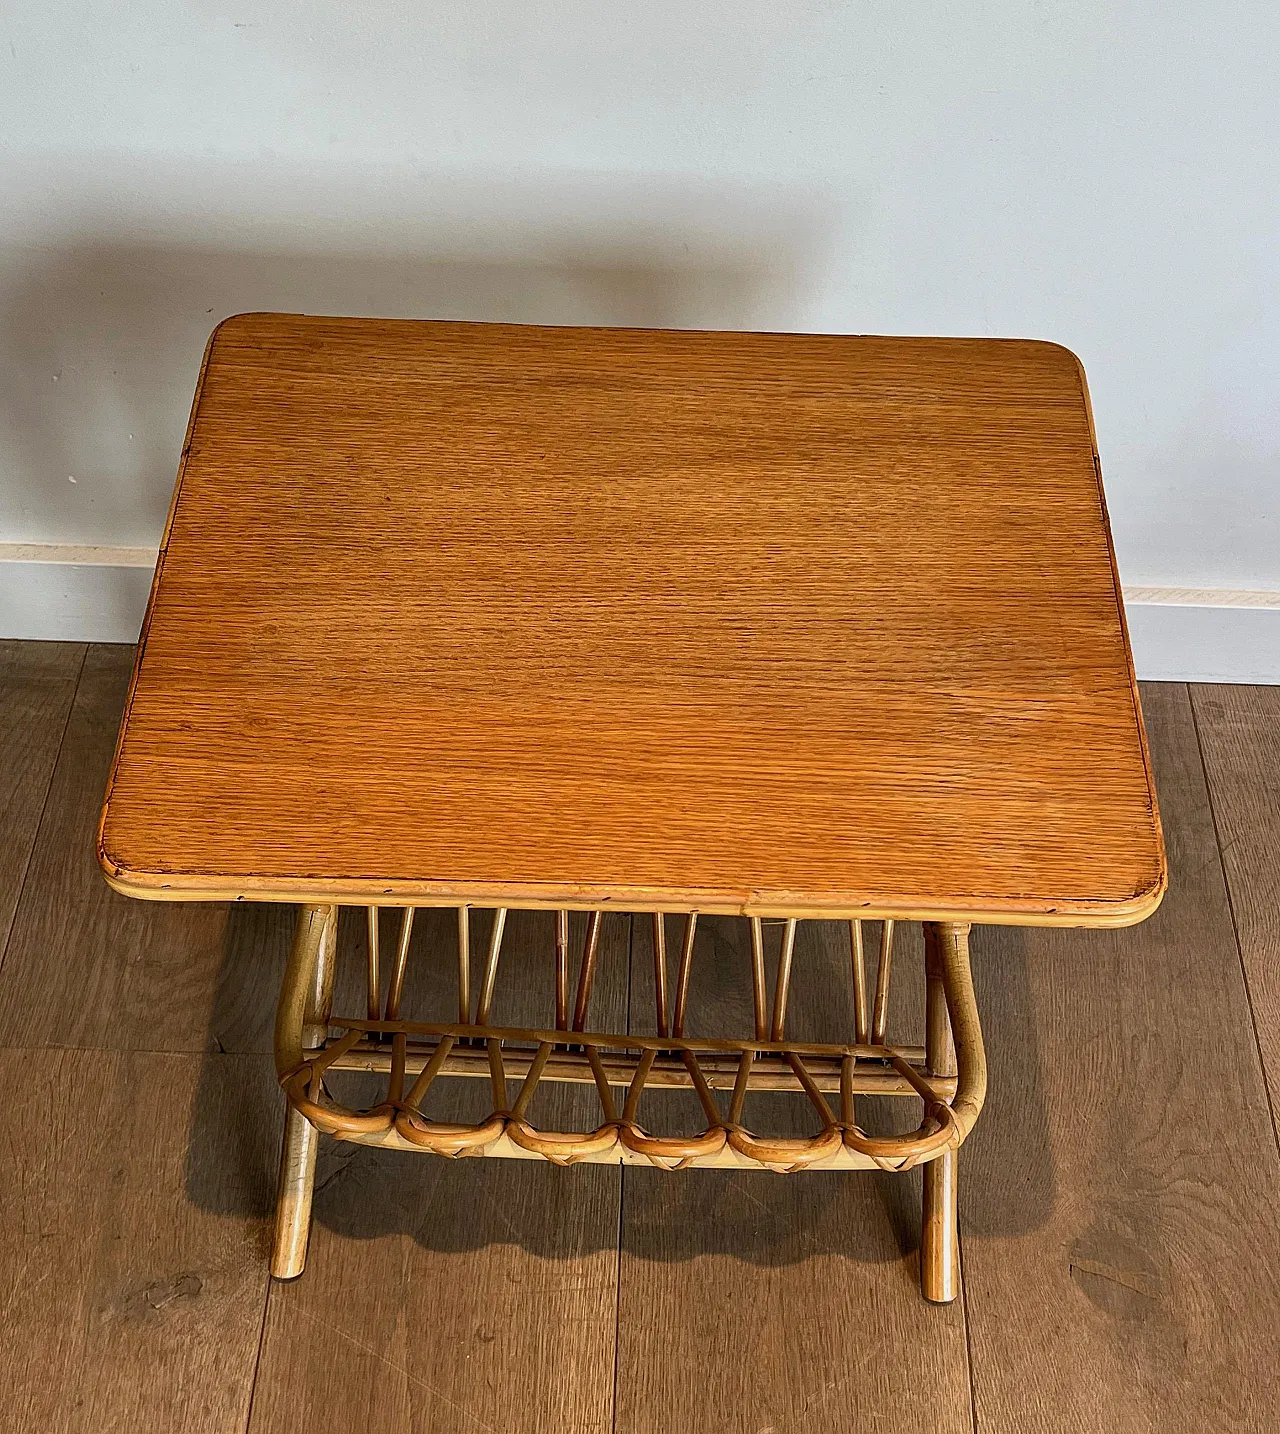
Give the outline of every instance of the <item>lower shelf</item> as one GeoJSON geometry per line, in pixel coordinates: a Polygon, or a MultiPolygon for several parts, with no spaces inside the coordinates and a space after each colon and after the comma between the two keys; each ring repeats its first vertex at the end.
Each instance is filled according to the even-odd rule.
{"type": "Polygon", "coordinates": [[[904,1170],[959,1148],[977,1116],[985,1090],[985,1063],[968,965],[967,926],[943,923],[926,924],[926,1046],[892,1045],[884,1039],[893,924],[884,922],[873,996],[863,969],[861,922],[849,922],[855,1026],[848,1045],[788,1040],[785,1017],[796,921],[784,921],[773,992],[765,990],[764,930],[751,921],[751,968],[756,1014],[754,1039],[686,1035],[686,1007],[697,914],[688,915],[670,999],[662,917],[654,916],[656,1035],[586,1030],[602,913],[592,913],[577,972],[576,998],[571,1004],[567,914],[556,926],[554,1028],[497,1027],[487,1020],[498,972],[505,912],[496,912],[478,994],[470,998],[469,909],[458,912],[457,1023],[409,1021],[400,1012],[413,911],[402,911],[400,940],[388,983],[380,980],[377,910],[369,917],[367,1019],[332,1015],[337,913],[335,906],[303,907],[278,1012],[276,1054],[281,1083],[292,1106],[315,1127],[347,1141],[449,1156],[502,1156],[559,1163],[635,1163],[664,1168],[755,1168],[787,1172],[824,1169],[904,1170]],[[543,1082],[588,1085],[596,1090],[597,1120],[581,1131],[538,1129],[529,1118],[532,1101],[543,1082]],[[426,1114],[427,1097],[438,1078],[487,1079],[490,1110],[471,1123],[437,1120],[426,1114]],[[700,1127],[685,1134],[653,1134],[641,1120],[642,1103],[652,1092],[682,1087],[695,1093],[701,1112],[700,1127]],[[808,1112],[809,1135],[770,1136],[753,1132],[747,1106],[760,1092],[792,1092],[808,1112]],[[858,1123],[858,1098],[865,1095],[914,1097],[921,1102],[921,1123],[907,1135],[871,1135],[858,1123]],[[358,1110],[335,1100],[327,1078],[338,1071],[360,1071],[386,1077],[381,1099],[358,1110]]]}

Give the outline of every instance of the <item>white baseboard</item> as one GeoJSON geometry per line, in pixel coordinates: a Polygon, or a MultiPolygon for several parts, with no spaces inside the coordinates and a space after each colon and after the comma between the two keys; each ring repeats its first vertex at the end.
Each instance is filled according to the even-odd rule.
{"type": "MultiPolygon", "coordinates": [[[[0,544],[0,637],[103,642],[136,642],[145,608],[156,554],[154,549],[0,544]]],[[[1135,587],[1125,591],[1137,676],[1150,680],[1280,684],[1280,591],[1135,587]]]]}
{"type": "Polygon", "coordinates": [[[137,640],[150,589],[156,555],[155,550],[93,548],[0,544],[0,638],[130,643],[137,640]]]}
{"type": "Polygon", "coordinates": [[[1140,679],[1222,683],[1280,684],[1280,602],[1256,606],[1127,602],[1126,607],[1136,670],[1140,679]]]}

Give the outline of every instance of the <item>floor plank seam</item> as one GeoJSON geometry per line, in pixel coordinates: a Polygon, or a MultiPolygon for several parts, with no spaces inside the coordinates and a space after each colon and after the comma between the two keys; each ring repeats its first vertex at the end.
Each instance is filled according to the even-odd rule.
{"type": "Polygon", "coordinates": [[[271,1051],[240,1051],[216,1050],[206,1047],[149,1048],[113,1045],[83,1045],[48,1042],[39,1044],[18,1043],[0,1043],[0,1053],[51,1052],[74,1054],[112,1054],[124,1056],[171,1057],[208,1057],[212,1059],[253,1059],[270,1062],[271,1051]]]}
{"type": "Polygon", "coordinates": [[[244,1425],[245,1434],[251,1433],[254,1403],[256,1395],[265,1339],[265,1333],[272,1291],[272,1280],[267,1278],[262,1305],[262,1312],[244,1425]]]}
{"type": "Polygon", "coordinates": [[[71,700],[68,704],[54,759],[50,768],[49,778],[41,804],[40,814],[32,829],[32,836],[23,863],[22,873],[13,907],[13,913],[4,937],[4,945],[0,955],[0,970],[3,969],[19,912],[22,906],[31,869],[32,860],[48,813],[50,797],[78,696],[90,645],[85,643],[76,676],[71,700]]]}
{"type": "Polygon", "coordinates": [[[964,1329],[969,1396],[971,1434],[978,1434],[978,1418],[976,1408],[976,1383],[968,1289],[965,1267],[965,1235],[962,1222],[957,1220],[957,1238],[960,1260],[961,1311],[964,1329]]]}
{"type": "Polygon", "coordinates": [[[1280,1129],[1274,1104],[1264,1056],[1254,999],[1244,955],[1231,880],[1227,869],[1212,780],[1205,756],[1195,692],[1196,683],[1186,685],[1188,700],[1210,815],[1213,826],[1216,848],[1248,1010],[1264,1095],[1269,1113],[1277,1155],[1280,1156],[1280,1129]]]}
{"type": "Polygon", "coordinates": [[[622,1250],[624,1226],[624,1208],[626,1188],[626,1166],[619,1165],[618,1227],[615,1267],[616,1274],[615,1289],[615,1333],[612,1390],[609,1428],[617,1434],[618,1424],[618,1395],[620,1376],[620,1367],[622,1250]]]}

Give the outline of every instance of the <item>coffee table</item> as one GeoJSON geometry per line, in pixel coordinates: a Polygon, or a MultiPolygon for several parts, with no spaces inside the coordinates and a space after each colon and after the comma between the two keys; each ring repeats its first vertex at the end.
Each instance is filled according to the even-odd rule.
{"type": "Polygon", "coordinates": [[[923,1167],[922,1288],[936,1302],[958,1293],[956,1154],[982,1109],[987,1073],[967,947],[972,923],[1119,927],[1150,915],[1165,889],[1165,861],[1082,371],[1071,352],[1044,342],[566,328],[247,314],[218,326],[205,357],[100,827],[99,860],[115,889],[141,899],[292,902],[301,906],[276,1018],[276,1066],[288,1102],[272,1273],[286,1279],[303,1271],[318,1134],[435,1154],[781,1171],[923,1167]],[[751,1010],[739,1029],[706,1029],[690,1001],[702,918],[739,917],[751,1010]],[[786,1024],[800,929],[813,921],[847,934],[847,974],[829,985],[844,1039],[818,1041],[786,1024]],[[600,1030],[590,1016],[606,921],[648,928],[648,1022],[600,1030]],[[549,974],[541,1022],[496,1024],[507,912],[542,910],[549,974]],[[924,924],[923,1042],[894,1041],[888,1029],[895,930],[924,924]],[[333,1011],[338,908],[364,909],[358,1009],[333,1011]],[[579,1130],[549,1130],[533,1118],[534,1098],[551,1081],[591,1088],[598,1116],[579,1130]],[[642,1108],[662,1088],[693,1091],[700,1115],[688,1130],[655,1134],[642,1108]],[[812,1118],[805,1133],[763,1134],[752,1116],[765,1092],[790,1092],[812,1118]],[[918,1100],[921,1122],[907,1135],[869,1131],[865,1103],[885,1094],[918,1100]],[[490,1096],[474,1120],[438,1119],[427,1104],[451,1076],[490,1096]],[[422,907],[454,907],[458,937],[445,952],[414,944],[414,912],[422,907]],[[411,966],[430,960],[453,973],[442,1006],[407,1009],[411,966]],[[378,1073],[378,1099],[355,1107],[330,1089],[339,1070],[378,1073]]]}

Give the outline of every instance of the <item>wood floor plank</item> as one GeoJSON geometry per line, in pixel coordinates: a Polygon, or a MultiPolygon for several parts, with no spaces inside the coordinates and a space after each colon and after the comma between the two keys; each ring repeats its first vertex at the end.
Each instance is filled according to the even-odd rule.
{"type": "MultiPolygon", "coordinates": [[[[636,1167],[625,1169],[620,1274],[617,1415],[618,1434],[646,1434],[661,1427],[711,1434],[784,1434],[809,1430],[970,1431],[971,1411],[963,1306],[935,1307],[923,1303],[918,1288],[919,1176],[873,1173],[661,1172],[636,1167]]],[[[842,924],[801,923],[798,933],[787,1033],[812,1039],[835,1039],[852,1026],[848,939],[842,924]]],[[[749,941],[746,922],[704,918],[699,925],[690,995],[691,1031],[751,1033],[749,941]]],[[[895,1030],[901,1039],[918,1038],[920,1022],[908,1018],[918,1000],[922,955],[918,931],[904,926],[895,971],[895,1030]]],[[[650,923],[636,918],[631,1009],[635,1029],[653,1031],[650,923]]],[[[792,1134],[812,1127],[812,1119],[788,1095],[765,1095],[746,1117],[756,1130],[792,1134]]],[[[657,1129],[701,1129],[690,1097],[656,1095],[640,1118],[657,1129]]],[[[918,1103],[902,1101],[895,1127],[918,1120],[918,1103]]],[[[873,1114],[880,1101],[858,1111],[869,1126],[889,1128],[873,1114]]],[[[674,920],[667,936],[672,961],[679,947],[674,920]]],[[[767,932],[770,961],[776,960],[777,931],[767,932]]]]}
{"type": "Polygon", "coordinates": [[[1280,1321],[1280,1249],[1274,1237],[1280,1172],[1222,876],[1189,699],[1183,685],[1147,685],[1144,697],[1171,865],[1170,890],[1159,913],[1143,926],[1110,932],[985,931],[977,945],[976,976],[991,1062],[992,1098],[960,1160],[963,1267],[973,1353],[977,1427],[985,1434],[1054,1434],[1097,1429],[1122,1434],[1178,1428],[1260,1432],[1277,1426],[1280,1403],[1269,1356],[1280,1321]]]}
{"type": "Polygon", "coordinates": [[[0,766],[0,829],[5,833],[0,848],[0,959],[4,951],[33,846],[85,652],[83,644],[0,640],[0,750],[5,754],[0,766]]]}
{"type": "MultiPolygon", "coordinates": [[[[384,1434],[467,1434],[545,1430],[563,1434],[604,1434],[612,1420],[620,1170],[603,1165],[560,1169],[542,1162],[441,1158],[326,1143],[322,1150],[307,1268],[300,1280],[272,1288],[251,1428],[252,1434],[297,1434],[321,1428],[377,1430],[384,1434]]],[[[549,1023],[553,913],[512,913],[508,920],[494,1019],[501,1021],[549,1023]]],[[[419,1019],[453,1001],[453,911],[418,913],[404,1013],[419,1019]]],[[[604,1022],[625,1017],[629,921],[609,916],[604,924],[593,1009],[604,1022]]],[[[535,1122],[553,1129],[587,1128],[596,1104],[591,1088],[559,1086],[531,1111],[535,1122]]],[[[489,1092],[484,1081],[452,1081],[433,1088],[430,1115],[445,1119],[476,1113],[489,1092]]],[[[349,1010],[358,993],[342,971],[343,955],[361,956],[358,924],[348,920],[341,927],[338,1006],[349,1010]]],[[[473,955],[484,950],[489,913],[473,915],[473,955]]],[[[571,930],[576,944],[585,923],[575,916],[571,930]]],[[[396,918],[386,916],[386,944],[396,918]]]]}
{"type": "Polygon", "coordinates": [[[266,1294],[266,1224],[280,1115],[274,1084],[264,1058],[80,1051],[0,1050],[5,1158],[0,1163],[0,1267],[4,1272],[4,1397],[0,1401],[0,1430],[7,1434],[132,1434],[148,1428],[178,1434],[237,1434],[245,1428],[266,1294]]]}
{"type": "Polygon", "coordinates": [[[1194,685],[1190,688],[1235,922],[1274,1118],[1280,1108],[1280,896],[1280,686],[1194,685]]]}
{"type": "MultiPolygon", "coordinates": [[[[245,1009],[247,987],[255,991],[253,1005],[273,1006],[282,955],[260,973],[242,957],[253,954],[244,944],[229,949],[226,905],[145,903],[118,896],[105,885],[94,856],[94,834],[132,662],[131,647],[94,645],[87,653],[16,914],[0,979],[0,1046],[58,1045],[104,1049],[200,1050],[215,1047],[237,1049],[234,1029],[226,1038],[218,1033],[218,1000],[224,994],[235,1013],[245,1009]],[[225,968],[236,957],[233,974],[225,968]]],[[[265,1049],[265,1031],[260,1023],[253,1028],[251,1044],[265,1049]]]]}
{"type": "MultiPolygon", "coordinates": [[[[974,960],[993,1073],[989,1105],[960,1161],[965,1284],[980,1434],[1271,1429],[1280,1419],[1267,1356],[1280,1320],[1280,1261],[1273,1238],[1280,1169],[1221,868],[1225,865],[1260,1037],[1274,1084],[1280,1064],[1280,951],[1269,923],[1280,889],[1269,843],[1280,812],[1280,689],[1152,687],[1145,694],[1172,868],[1170,896],[1152,922],[1117,932],[978,930],[974,960]]],[[[618,1431],[969,1430],[971,1414],[964,1307],[929,1308],[917,1296],[918,1176],[624,1172],[606,1168],[438,1159],[325,1144],[308,1273],[271,1293],[252,1413],[253,1434],[331,1427],[407,1431],[608,1430],[613,1417],[616,1320],[618,1431]]],[[[245,1423],[266,1285],[266,1236],[281,1103],[266,1060],[203,1050],[264,1051],[292,914],[287,908],[154,905],[113,896],[92,862],[93,829],[129,668],[129,649],[89,648],[73,704],[75,650],[14,653],[0,660],[27,664],[38,690],[30,707],[0,705],[31,745],[0,797],[11,830],[35,831],[0,982],[0,1036],[16,1046],[99,1045],[103,1051],[0,1051],[7,1156],[0,1163],[0,1251],[8,1380],[0,1430],[240,1430],[245,1423]],[[47,796],[34,790],[54,760],[58,694],[71,711],[47,796]]],[[[847,944],[840,929],[802,924],[789,1026],[829,1039],[845,1026],[847,944]]],[[[749,1022],[743,924],[703,920],[691,996],[696,1030],[749,1022]]],[[[511,916],[496,1018],[540,1022],[549,1000],[548,913],[511,916]]],[[[636,922],[630,994],[627,923],[608,918],[596,1015],[652,1030],[648,921],[636,922]]],[[[450,913],[419,913],[406,1008],[448,998],[450,913]]],[[[907,927],[897,965],[894,1011],[902,1038],[917,1038],[918,937],[907,927]]],[[[338,1006],[358,1010],[363,937],[358,913],[344,913],[338,1006]]],[[[546,1125],[588,1119],[590,1090],[558,1088],[536,1111],[546,1125]]],[[[434,1113],[463,1112],[485,1092],[460,1082],[434,1113]]],[[[690,1117],[674,1096],[645,1113],[660,1128],[690,1117]]],[[[479,958],[488,916],[480,912],[472,945],[479,958]]]]}

